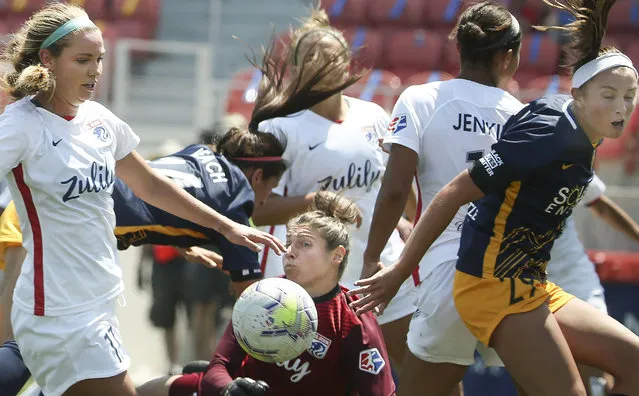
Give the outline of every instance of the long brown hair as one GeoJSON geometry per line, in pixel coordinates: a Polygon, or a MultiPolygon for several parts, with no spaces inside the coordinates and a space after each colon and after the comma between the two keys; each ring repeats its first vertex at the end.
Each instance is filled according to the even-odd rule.
{"type": "MultiPolygon", "coordinates": [[[[80,7],[60,2],[50,4],[34,14],[21,26],[17,33],[12,34],[9,42],[0,56],[0,61],[8,63],[13,67],[14,71],[6,74],[2,77],[3,87],[9,95],[15,99],[19,99],[42,91],[55,90],[55,78],[49,70],[41,64],[39,54],[41,45],[51,34],[68,21],[78,17],[87,16],[86,12],[80,7]]],[[[73,34],[69,34],[55,42],[47,48],[55,58],[61,54],[64,47],[68,46],[73,34]]],[[[87,27],[75,31],[79,32],[98,28],[96,27],[87,27]]]]}
{"type": "MultiPolygon", "coordinates": [[[[252,115],[247,129],[241,130],[233,127],[217,144],[217,150],[242,169],[255,168],[262,168],[266,178],[284,173],[286,166],[283,160],[277,161],[276,157],[281,157],[284,151],[284,147],[273,134],[263,132],[258,130],[260,123],[270,119],[287,116],[309,108],[342,91],[359,80],[361,75],[350,75],[341,81],[331,81],[331,74],[338,66],[336,62],[346,49],[321,59],[310,76],[302,76],[301,72],[294,75],[287,81],[289,63],[274,54],[275,37],[273,37],[259,64],[254,54],[249,60],[262,74],[252,115]]],[[[294,51],[294,47],[289,47],[288,51],[294,51]]]]}
{"type": "Polygon", "coordinates": [[[570,13],[574,17],[574,21],[564,26],[534,26],[534,28],[541,31],[554,30],[565,32],[569,37],[568,44],[566,48],[566,59],[565,66],[571,68],[573,73],[577,69],[588,62],[606,53],[621,52],[612,46],[601,47],[606,32],[608,16],[611,8],[616,0],[542,0],[551,7],[570,13]]]}

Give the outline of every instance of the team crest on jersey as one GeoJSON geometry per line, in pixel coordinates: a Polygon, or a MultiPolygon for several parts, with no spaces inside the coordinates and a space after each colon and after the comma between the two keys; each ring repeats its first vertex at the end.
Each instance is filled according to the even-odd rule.
{"type": "Polygon", "coordinates": [[[372,348],[360,352],[359,357],[359,370],[370,373],[376,375],[380,372],[385,365],[385,361],[380,353],[377,348],[372,348]]]}
{"type": "Polygon", "coordinates": [[[367,142],[375,147],[378,145],[376,137],[375,130],[373,126],[365,126],[367,127],[362,127],[362,132],[366,138],[367,142]]]}
{"type": "Polygon", "coordinates": [[[392,134],[396,133],[406,128],[407,124],[407,116],[402,114],[393,118],[390,122],[388,128],[388,132],[392,134]]]}
{"type": "Polygon", "coordinates": [[[311,345],[308,349],[309,354],[318,359],[323,359],[326,355],[329,348],[331,344],[331,340],[317,332],[311,345]]]}
{"type": "Polygon", "coordinates": [[[93,135],[99,140],[102,142],[106,142],[105,143],[109,141],[111,137],[109,132],[102,126],[96,126],[93,131],[93,135]]]}

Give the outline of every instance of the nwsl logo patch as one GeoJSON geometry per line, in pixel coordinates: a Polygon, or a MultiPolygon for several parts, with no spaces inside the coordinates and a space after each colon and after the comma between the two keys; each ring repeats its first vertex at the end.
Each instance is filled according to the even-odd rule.
{"type": "Polygon", "coordinates": [[[407,119],[406,115],[398,115],[391,120],[388,127],[387,131],[392,134],[396,133],[406,128],[407,124],[407,119]]]}
{"type": "Polygon", "coordinates": [[[377,348],[372,348],[360,352],[359,357],[359,369],[362,371],[367,372],[371,374],[377,375],[385,365],[385,361],[380,353],[377,348]]]}
{"type": "Polygon", "coordinates": [[[99,126],[95,128],[94,127],[93,134],[99,141],[107,143],[110,139],[110,134],[103,126],[99,126]]]}
{"type": "Polygon", "coordinates": [[[323,359],[326,355],[329,348],[331,344],[331,340],[324,336],[318,333],[316,333],[315,337],[311,344],[311,345],[308,349],[309,354],[318,359],[323,359]]]}

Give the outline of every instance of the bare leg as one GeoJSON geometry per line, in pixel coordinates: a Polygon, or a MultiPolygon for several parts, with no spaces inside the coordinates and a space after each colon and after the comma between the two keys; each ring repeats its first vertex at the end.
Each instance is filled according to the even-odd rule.
{"type": "Polygon", "coordinates": [[[636,375],[636,371],[639,366],[639,337],[612,318],[600,312],[590,305],[578,299],[574,299],[557,311],[554,315],[576,361],[601,369],[610,374],[616,379],[612,392],[620,394],[633,395],[639,395],[639,376],[636,375]]]}
{"type": "Polygon", "coordinates": [[[137,388],[138,396],[168,396],[170,387],[173,382],[181,376],[166,376],[164,377],[156,378],[142,385],[137,388]]]}
{"type": "Polygon", "coordinates": [[[544,396],[567,395],[585,396],[586,392],[570,349],[561,329],[545,303],[533,310],[528,312],[509,315],[503,319],[494,332],[491,339],[491,345],[498,353],[514,380],[527,395],[544,396]]]}
{"type": "Polygon", "coordinates": [[[381,326],[382,331],[390,358],[398,374],[401,373],[401,369],[405,354],[407,350],[406,343],[406,335],[407,335],[410,322],[412,316],[409,315],[392,322],[387,323],[381,326]]]}
{"type": "Polygon", "coordinates": [[[213,351],[213,347],[211,339],[216,336],[215,331],[213,327],[215,311],[215,305],[212,303],[195,302],[193,306],[193,330],[195,346],[194,347],[195,360],[207,360],[211,358],[213,351]]]}
{"type": "Polygon", "coordinates": [[[449,363],[434,363],[426,362],[418,358],[409,352],[405,354],[399,381],[398,395],[405,396],[419,395],[420,396],[450,396],[460,391],[459,385],[468,367],[449,363]]]}

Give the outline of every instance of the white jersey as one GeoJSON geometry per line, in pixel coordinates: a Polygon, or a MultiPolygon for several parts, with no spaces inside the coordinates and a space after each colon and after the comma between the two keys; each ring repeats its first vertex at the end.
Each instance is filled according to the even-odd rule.
{"type": "Polygon", "coordinates": [[[116,239],[114,235],[115,219],[112,196],[116,161],[131,153],[140,140],[126,124],[99,103],[88,101],[80,105],[76,117],[69,121],[33,104],[28,97],[8,106],[0,118],[0,178],[7,175],[12,195],[15,201],[23,233],[23,245],[28,252],[14,293],[14,303],[17,308],[42,316],[54,316],[80,312],[116,296],[123,291],[122,273],[117,261],[116,239]]]}
{"type": "MultiPolygon", "coordinates": [[[[596,273],[594,265],[590,260],[584,246],[579,238],[574,218],[572,215],[566,221],[564,228],[560,237],[556,239],[550,253],[551,259],[547,266],[548,278],[553,282],[564,288],[571,287],[571,293],[576,284],[580,290],[587,291],[591,291],[597,289],[601,289],[601,285],[596,273]]],[[[603,181],[593,174],[593,178],[586,190],[580,204],[587,206],[598,200],[605,192],[606,186],[603,181]]]]}
{"type": "MultiPolygon", "coordinates": [[[[438,192],[461,172],[471,166],[473,161],[482,157],[498,139],[508,118],[519,111],[524,105],[504,90],[461,79],[448,80],[409,87],[400,96],[395,106],[384,143],[389,149],[392,144],[399,144],[416,152],[419,156],[417,173],[418,193],[418,209],[424,210],[438,192]]],[[[433,244],[420,263],[419,274],[422,281],[438,264],[456,260],[461,236],[461,229],[467,210],[466,205],[459,209],[453,220],[433,244]]]]}
{"type": "MultiPolygon", "coordinates": [[[[351,229],[351,248],[346,269],[340,283],[349,288],[353,288],[353,283],[360,278],[363,262],[363,255],[367,242],[374,208],[381,184],[387,158],[378,145],[378,139],[383,136],[388,124],[388,115],[381,107],[373,103],[347,97],[349,109],[346,119],[341,123],[335,123],[309,110],[303,111],[290,116],[269,120],[260,124],[259,130],[274,133],[286,148],[283,155],[289,166],[275,192],[281,195],[298,196],[322,190],[326,190],[336,192],[354,201],[361,212],[362,218],[361,227],[351,229]]],[[[392,264],[397,260],[404,245],[399,236],[398,231],[394,231],[381,256],[383,264],[392,264]]],[[[265,276],[273,276],[283,274],[281,258],[274,255],[269,255],[265,270],[265,276]]],[[[275,235],[285,236],[285,226],[276,226],[275,235]]]]}

